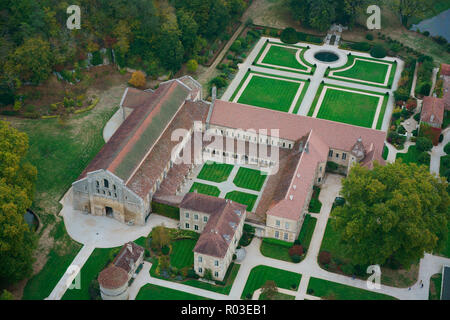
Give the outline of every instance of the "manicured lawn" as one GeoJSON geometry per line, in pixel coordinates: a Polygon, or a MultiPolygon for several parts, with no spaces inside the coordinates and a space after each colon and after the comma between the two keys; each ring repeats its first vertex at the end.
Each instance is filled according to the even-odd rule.
{"type": "Polygon", "coordinates": [[[317,278],[311,277],[309,281],[308,288],[308,292],[312,295],[320,297],[325,299],[338,300],[395,300],[395,298],[382,294],[345,285],[340,284],[317,278]]]}
{"type": "MultiPolygon", "coordinates": [[[[330,79],[337,75],[336,79],[342,80],[347,81],[339,77],[345,77],[356,82],[359,80],[364,81],[368,81],[378,83],[379,85],[383,85],[388,71],[389,65],[382,63],[377,63],[377,61],[386,62],[382,60],[370,59],[359,57],[351,56],[345,66],[339,68],[338,70],[346,68],[351,65],[352,65],[356,58],[361,58],[365,60],[357,59],[353,66],[349,69],[344,71],[338,71],[334,72],[330,79]]],[[[396,64],[387,62],[392,65],[387,85],[391,84],[394,77],[396,68],[396,64]]],[[[372,83],[367,85],[373,85],[372,83]]]]}
{"type": "MultiPolygon", "coordinates": [[[[320,106],[318,101],[321,94],[324,89],[324,86],[318,90],[316,97],[310,110],[308,115],[312,116],[316,108],[320,108],[317,114],[317,118],[320,118],[344,123],[371,128],[379,101],[379,96],[370,96],[361,91],[350,89],[357,92],[352,92],[344,91],[337,87],[327,85],[328,88],[320,106]]],[[[385,104],[387,101],[383,95],[381,96],[385,104]]],[[[384,117],[384,112],[380,112],[380,117],[384,117]]]]}
{"type": "Polygon", "coordinates": [[[316,213],[320,213],[320,212],[322,205],[322,204],[319,200],[320,188],[316,186],[315,185],[313,189],[313,193],[309,206],[309,212],[316,213]]]}
{"type": "Polygon", "coordinates": [[[207,298],[180,291],[172,289],[151,284],[147,284],[141,288],[137,296],[136,295],[136,300],[212,300],[207,298]]]}
{"type": "Polygon", "coordinates": [[[192,286],[198,288],[215,292],[222,294],[228,295],[230,293],[232,286],[240,268],[240,264],[231,263],[227,273],[224,278],[225,285],[215,285],[190,279],[183,282],[182,283],[186,285],[192,286]]]}
{"type": "Polygon", "coordinates": [[[416,147],[417,146],[413,145],[408,148],[408,152],[406,153],[397,153],[396,159],[402,159],[403,163],[415,163],[418,165],[422,165],[418,162],[418,158],[421,153],[416,147]]]}
{"type": "Polygon", "coordinates": [[[450,220],[448,223],[448,231],[447,239],[443,246],[442,250],[439,251],[438,254],[444,256],[448,258],[450,258],[450,220]]]}
{"type": "Polygon", "coordinates": [[[202,168],[198,176],[196,177],[199,179],[211,181],[219,183],[227,180],[233,168],[233,165],[229,164],[219,163],[205,163],[202,168]]]}
{"type": "MultiPolygon", "coordinates": [[[[295,300],[295,296],[288,295],[283,293],[277,292],[270,300],[295,300]]],[[[259,300],[269,300],[264,294],[262,294],[259,296],[259,300]]]]}
{"type": "Polygon", "coordinates": [[[285,67],[293,68],[301,70],[307,70],[307,68],[298,62],[296,58],[296,54],[297,50],[302,50],[301,48],[297,49],[281,46],[272,45],[266,55],[262,61],[262,63],[272,64],[273,65],[285,67]]]}
{"type": "Polygon", "coordinates": [[[171,265],[179,269],[184,268],[182,267],[192,266],[194,262],[193,254],[193,250],[198,239],[181,239],[183,240],[178,240],[171,242],[172,250],[170,256],[170,261],[171,265]]]}
{"type": "Polygon", "coordinates": [[[233,181],[234,184],[238,187],[252,190],[256,191],[260,191],[263,185],[267,175],[262,173],[263,172],[258,170],[242,167],[240,167],[233,181]]]}
{"type": "Polygon", "coordinates": [[[233,191],[226,194],[225,199],[229,199],[241,204],[246,205],[247,205],[247,211],[251,212],[257,199],[257,196],[252,194],[242,192],[238,191],[233,191]]]}
{"type": "Polygon", "coordinates": [[[429,300],[440,300],[441,289],[442,281],[442,273],[438,273],[440,274],[434,274],[431,278],[429,290],[429,300]]]}
{"type": "Polygon", "coordinates": [[[281,78],[277,79],[262,77],[256,74],[255,73],[237,102],[250,105],[276,110],[281,111],[288,112],[301,83],[296,82],[286,81],[281,78]]]}
{"type": "Polygon", "coordinates": [[[194,182],[189,192],[195,192],[195,190],[199,193],[213,196],[217,197],[220,195],[220,191],[217,187],[209,185],[196,182],[194,182]]]}
{"type": "Polygon", "coordinates": [[[314,232],[317,219],[308,214],[305,217],[302,227],[300,231],[298,239],[299,239],[300,243],[306,251],[309,247],[309,246],[312,236],[314,232]]]}
{"type": "Polygon", "coordinates": [[[259,265],[252,269],[248,278],[241,297],[242,299],[247,298],[248,295],[253,295],[254,291],[260,288],[265,284],[267,280],[273,280],[277,285],[277,287],[286,289],[295,290],[297,289],[301,279],[301,274],[291,272],[282,270],[267,266],[259,265]]]}
{"type": "Polygon", "coordinates": [[[265,238],[262,242],[260,248],[261,254],[267,257],[271,258],[285,261],[289,262],[293,262],[289,254],[289,250],[294,244],[276,239],[269,238],[265,238]]]}
{"type": "Polygon", "coordinates": [[[387,146],[385,145],[383,149],[383,151],[382,156],[384,160],[388,160],[387,159],[389,153],[389,150],[387,146]]]}

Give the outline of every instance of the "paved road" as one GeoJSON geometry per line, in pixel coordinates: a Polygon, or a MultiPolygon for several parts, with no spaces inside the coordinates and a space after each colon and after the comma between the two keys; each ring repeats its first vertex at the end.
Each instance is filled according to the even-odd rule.
{"type": "Polygon", "coordinates": [[[446,144],[450,142],[450,128],[448,128],[444,130],[443,129],[442,133],[444,137],[443,141],[436,146],[433,147],[431,151],[430,170],[433,173],[437,173],[435,174],[439,175],[440,167],[440,159],[441,157],[446,155],[445,151],[444,153],[444,148],[446,144]]]}

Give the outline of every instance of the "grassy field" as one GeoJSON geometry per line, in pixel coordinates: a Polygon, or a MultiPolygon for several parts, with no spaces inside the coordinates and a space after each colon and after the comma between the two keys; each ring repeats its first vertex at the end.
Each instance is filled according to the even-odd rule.
{"type": "Polygon", "coordinates": [[[327,76],[330,78],[334,78],[345,81],[354,82],[365,84],[363,81],[368,81],[378,83],[376,84],[367,84],[372,85],[386,87],[392,84],[395,75],[396,67],[395,63],[388,63],[392,66],[390,72],[388,76],[388,80],[387,85],[384,85],[388,70],[388,65],[385,64],[387,61],[362,57],[358,57],[353,55],[349,57],[347,64],[342,67],[338,68],[334,70],[333,75],[327,76]],[[340,70],[346,68],[354,63],[354,65],[349,70],[339,71],[340,70]],[[334,76],[345,77],[349,80],[336,77],[334,76]],[[365,60],[362,60],[357,59],[355,62],[355,58],[361,58],[365,60]],[[384,62],[383,64],[377,62],[377,61],[384,62]]]}
{"type": "Polygon", "coordinates": [[[267,266],[259,265],[252,269],[248,278],[241,297],[243,299],[249,296],[253,295],[254,291],[260,288],[265,284],[267,280],[273,280],[277,285],[277,287],[287,289],[295,290],[297,289],[301,279],[301,274],[291,272],[282,270],[267,266]]]}
{"type": "Polygon", "coordinates": [[[201,282],[197,280],[187,280],[182,283],[184,284],[198,288],[215,292],[222,294],[228,295],[230,292],[235,279],[239,271],[240,266],[239,264],[231,263],[224,278],[225,285],[221,286],[222,285],[214,285],[209,283],[201,282]]]}
{"type": "Polygon", "coordinates": [[[300,243],[306,251],[309,247],[309,245],[316,226],[317,219],[308,214],[305,217],[302,227],[301,231],[300,231],[298,239],[299,239],[300,243]]]}
{"type": "Polygon", "coordinates": [[[308,292],[312,292],[309,294],[316,296],[326,299],[335,300],[394,300],[395,298],[382,294],[361,289],[328,281],[326,280],[311,277],[309,281],[308,288],[308,292]]]}
{"type": "Polygon", "coordinates": [[[384,146],[382,156],[384,160],[387,160],[387,158],[389,154],[389,150],[387,146],[385,144],[384,146]]]}
{"type": "Polygon", "coordinates": [[[171,265],[179,269],[184,267],[191,266],[194,264],[193,250],[198,239],[181,239],[183,240],[172,241],[172,250],[170,256],[170,261],[171,265]]]}
{"type": "Polygon", "coordinates": [[[274,294],[274,296],[270,299],[268,299],[262,292],[261,295],[259,296],[259,300],[295,300],[295,296],[288,295],[283,293],[278,292],[274,294]]]}
{"type": "Polygon", "coordinates": [[[147,284],[141,288],[137,296],[136,295],[136,300],[210,300],[210,299],[181,291],[176,290],[151,284],[147,284]]]}
{"type": "Polygon", "coordinates": [[[255,74],[250,81],[237,102],[250,105],[276,110],[281,111],[288,112],[296,94],[300,86],[300,83],[287,81],[281,79],[277,79],[262,77],[255,74]]]}
{"type": "Polygon", "coordinates": [[[257,199],[257,195],[255,195],[238,191],[232,191],[228,193],[227,193],[225,197],[225,199],[229,199],[236,202],[247,206],[247,211],[251,212],[257,199]]]}
{"type": "MultiPolygon", "coordinates": [[[[371,128],[374,118],[379,100],[379,96],[368,96],[361,91],[361,93],[343,91],[339,88],[334,86],[328,86],[328,88],[318,111],[317,118],[320,118],[344,123],[371,128]]],[[[316,97],[310,110],[307,116],[311,116],[314,114],[314,110],[319,107],[317,104],[324,86],[322,84],[316,95],[316,97]]],[[[383,119],[384,113],[383,109],[379,116],[383,119]]],[[[382,95],[383,99],[385,105],[388,101],[382,95]]]]}
{"type": "Polygon", "coordinates": [[[293,262],[289,254],[289,249],[292,247],[293,243],[286,242],[281,240],[269,238],[264,238],[261,244],[260,249],[261,254],[267,257],[275,259],[289,262],[293,262]]]}
{"type": "Polygon", "coordinates": [[[233,181],[234,184],[238,187],[252,190],[256,191],[260,191],[267,177],[264,173],[263,175],[261,171],[244,167],[240,167],[233,181]]]}
{"type": "Polygon", "coordinates": [[[194,182],[189,192],[195,192],[195,190],[199,193],[213,196],[217,197],[220,195],[220,191],[217,187],[209,185],[196,182],[194,182]]]}
{"type": "Polygon", "coordinates": [[[418,162],[418,158],[421,153],[416,147],[417,146],[413,145],[408,148],[408,152],[406,153],[398,153],[397,152],[396,159],[402,159],[403,163],[415,163],[418,165],[422,165],[418,162]]]}
{"type": "Polygon", "coordinates": [[[305,66],[299,63],[296,58],[296,54],[297,50],[302,50],[301,48],[297,49],[281,46],[272,45],[266,55],[262,61],[262,63],[265,63],[283,67],[287,67],[302,70],[308,70],[305,66]]]}
{"type": "Polygon", "coordinates": [[[442,273],[438,273],[440,274],[434,274],[430,279],[429,296],[429,300],[440,300],[441,291],[442,281],[442,273]]]}
{"type": "Polygon", "coordinates": [[[233,165],[229,164],[221,163],[205,163],[197,177],[199,179],[216,182],[218,183],[226,181],[231,172],[233,168],[233,165]]]}

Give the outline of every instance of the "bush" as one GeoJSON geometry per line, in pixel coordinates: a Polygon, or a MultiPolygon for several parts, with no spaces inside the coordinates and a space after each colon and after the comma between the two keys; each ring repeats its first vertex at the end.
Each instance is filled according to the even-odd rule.
{"type": "Polygon", "coordinates": [[[450,142],[446,144],[444,148],[444,152],[447,154],[450,154],[450,142]]]}
{"type": "Polygon", "coordinates": [[[373,35],[369,33],[370,34],[366,34],[366,38],[367,40],[372,41],[374,39],[373,35]]]}
{"type": "Polygon", "coordinates": [[[161,250],[162,254],[167,255],[168,255],[170,251],[170,247],[166,245],[165,245],[161,247],[161,250]]]}
{"type": "Polygon", "coordinates": [[[188,272],[187,273],[187,278],[198,279],[199,279],[199,275],[197,274],[193,268],[191,270],[190,268],[188,272]]]}
{"type": "Polygon", "coordinates": [[[227,86],[227,81],[224,77],[220,76],[213,78],[210,82],[211,84],[216,86],[218,88],[222,88],[226,86],[227,86]]]}
{"type": "Polygon", "coordinates": [[[299,256],[301,256],[304,252],[303,247],[300,245],[293,245],[288,251],[291,258],[296,255],[299,256]]]}
{"type": "Polygon", "coordinates": [[[369,43],[365,42],[358,42],[350,44],[350,48],[354,50],[360,51],[367,52],[371,49],[371,45],[369,43]]]}
{"type": "Polygon", "coordinates": [[[133,72],[131,77],[129,81],[127,82],[131,85],[138,88],[144,87],[146,84],[146,78],[143,72],[141,71],[137,71],[133,72]]]}
{"type": "Polygon", "coordinates": [[[337,170],[339,166],[338,164],[332,161],[328,161],[326,164],[326,170],[333,172],[337,170]]]}
{"type": "Polygon", "coordinates": [[[151,204],[152,212],[165,216],[172,219],[178,220],[181,218],[179,217],[180,213],[179,208],[160,203],[153,201],[151,204]]]}
{"type": "Polygon", "coordinates": [[[429,165],[430,163],[430,154],[426,152],[422,152],[418,157],[417,160],[419,164],[424,164],[429,165]]]}
{"type": "Polygon", "coordinates": [[[329,265],[331,261],[331,256],[330,252],[326,251],[321,251],[319,254],[318,261],[319,259],[320,264],[325,265],[329,265]]]}
{"type": "Polygon", "coordinates": [[[187,63],[186,65],[188,72],[192,73],[196,72],[196,71],[198,67],[198,62],[194,59],[190,59],[187,63]]]}
{"type": "Polygon", "coordinates": [[[235,40],[231,46],[230,49],[230,51],[234,52],[238,52],[242,49],[241,45],[241,41],[239,40],[235,40]]]}
{"type": "Polygon", "coordinates": [[[405,134],[406,132],[406,130],[402,125],[398,127],[397,132],[400,134],[405,134]]]}
{"type": "Polygon", "coordinates": [[[424,152],[432,150],[433,144],[430,138],[426,137],[419,137],[416,142],[416,146],[418,150],[424,152]]]}
{"type": "Polygon", "coordinates": [[[290,27],[286,28],[281,32],[280,38],[282,42],[290,44],[294,44],[298,42],[298,38],[297,31],[294,29],[290,27]]]}
{"type": "Polygon", "coordinates": [[[415,119],[418,123],[420,120],[420,113],[416,113],[418,114],[415,114],[413,118],[414,118],[414,121],[415,119]]]}
{"type": "Polygon", "coordinates": [[[92,52],[92,59],[91,61],[92,65],[96,66],[102,64],[103,62],[103,60],[100,51],[94,51],[96,52],[92,52]]]}
{"type": "Polygon", "coordinates": [[[387,55],[386,50],[382,45],[375,45],[370,52],[371,56],[377,58],[383,58],[387,55]]]}

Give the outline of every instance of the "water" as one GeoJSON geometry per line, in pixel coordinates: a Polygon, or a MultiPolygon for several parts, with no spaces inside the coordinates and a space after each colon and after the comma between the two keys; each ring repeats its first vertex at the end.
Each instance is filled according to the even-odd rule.
{"type": "Polygon", "coordinates": [[[333,62],[338,60],[339,58],[335,53],[327,51],[320,51],[314,55],[314,59],[315,58],[320,61],[325,62],[333,62]]]}
{"type": "Polygon", "coordinates": [[[436,36],[442,36],[450,42],[450,9],[449,9],[429,19],[424,20],[417,24],[412,26],[410,30],[415,30],[419,29],[420,32],[429,31],[431,35],[436,36]]]}

